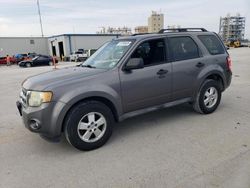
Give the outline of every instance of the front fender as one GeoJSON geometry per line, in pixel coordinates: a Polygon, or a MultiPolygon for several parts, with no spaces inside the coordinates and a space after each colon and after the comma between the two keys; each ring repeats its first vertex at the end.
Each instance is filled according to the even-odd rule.
{"type": "Polygon", "coordinates": [[[120,111],[121,113],[121,100],[120,96],[113,88],[106,86],[95,85],[94,87],[85,87],[81,89],[78,89],[68,92],[59,99],[60,101],[65,103],[70,106],[74,105],[76,103],[81,100],[83,100],[90,97],[102,97],[108,100],[113,103],[119,114],[120,111]]]}
{"type": "Polygon", "coordinates": [[[61,107],[60,109],[60,113],[56,123],[58,127],[62,128],[64,118],[72,106],[78,102],[91,97],[101,97],[106,99],[110,101],[114,106],[117,112],[118,117],[122,114],[122,106],[121,99],[118,93],[112,88],[107,86],[99,85],[94,85],[96,86],[91,86],[80,88],[76,88],[78,89],[71,90],[63,95],[61,97],[59,100],[60,102],[65,104],[62,109],[61,107]]]}

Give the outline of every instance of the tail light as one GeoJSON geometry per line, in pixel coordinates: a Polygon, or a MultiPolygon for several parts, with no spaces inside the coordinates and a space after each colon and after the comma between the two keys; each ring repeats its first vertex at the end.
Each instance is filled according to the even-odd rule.
{"type": "Polygon", "coordinates": [[[226,62],[228,70],[230,70],[232,73],[232,61],[229,55],[226,60],[226,62]]]}

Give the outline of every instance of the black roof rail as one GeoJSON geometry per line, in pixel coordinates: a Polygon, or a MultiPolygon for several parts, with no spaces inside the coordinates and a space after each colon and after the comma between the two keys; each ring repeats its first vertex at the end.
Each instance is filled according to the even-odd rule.
{"type": "Polygon", "coordinates": [[[203,28],[173,28],[169,29],[162,29],[157,33],[172,32],[185,32],[194,31],[192,32],[197,31],[207,32],[207,30],[203,28]]]}
{"type": "Polygon", "coordinates": [[[134,33],[136,34],[132,34],[131,36],[143,35],[150,34],[154,34],[152,33],[134,33]]]}

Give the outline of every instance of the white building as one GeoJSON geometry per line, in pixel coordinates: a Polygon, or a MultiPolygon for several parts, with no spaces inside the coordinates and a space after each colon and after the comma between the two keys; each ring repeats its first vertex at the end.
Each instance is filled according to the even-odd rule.
{"type": "Polygon", "coordinates": [[[0,37],[0,57],[8,55],[12,55],[22,53],[29,53],[35,52],[41,54],[48,54],[49,50],[48,45],[48,38],[44,37],[0,37]]]}
{"type": "Polygon", "coordinates": [[[50,55],[55,55],[59,57],[63,56],[68,57],[70,54],[79,49],[85,49],[83,50],[92,49],[97,49],[106,42],[111,40],[120,36],[119,34],[64,34],[62,35],[52,36],[48,38],[48,43],[50,55]]]}
{"type": "Polygon", "coordinates": [[[97,49],[106,42],[111,40],[120,36],[119,34],[64,34],[48,37],[0,37],[0,57],[8,55],[11,55],[23,53],[32,53],[34,52],[38,54],[49,55],[55,55],[58,57],[63,57],[61,56],[69,57],[70,54],[79,49],[97,49]]]}

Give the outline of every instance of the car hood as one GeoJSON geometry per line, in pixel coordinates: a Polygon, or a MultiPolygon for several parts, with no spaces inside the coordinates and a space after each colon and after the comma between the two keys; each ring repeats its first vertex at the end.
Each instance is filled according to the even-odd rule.
{"type": "Polygon", "coordinates": [[[70,83],[74,80],[82,79],[91,76],[99,74],[99,73],[107,71],[108,70],[101,69],[82,67],[66,67],[68,68],[59,69],[55,69],[55,70],[44,73],[34,76],[27,78],[23,83],[23,87],[28,90],[34,90],[41,91],[51,87],[56,87],[60,85],[64,85],[68,83],[70,83]]]}

